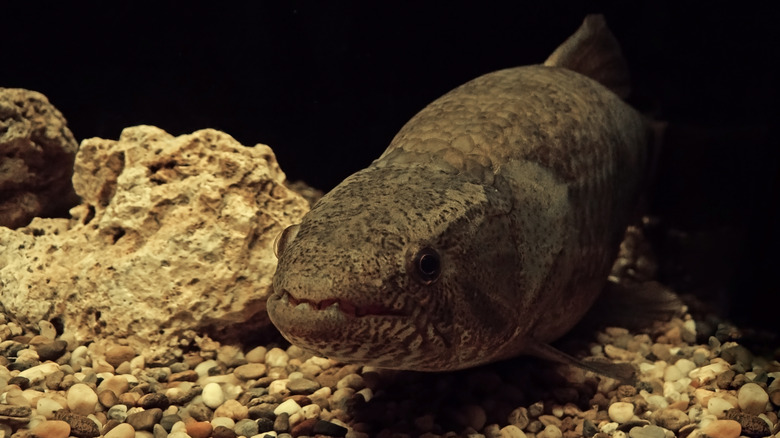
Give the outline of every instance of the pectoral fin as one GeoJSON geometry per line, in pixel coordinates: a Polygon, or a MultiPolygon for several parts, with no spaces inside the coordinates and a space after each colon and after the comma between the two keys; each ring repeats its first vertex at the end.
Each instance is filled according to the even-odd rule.
{"type": "Polygon", "coordinates": [[[548,344],[533,339],[527,344],[526,353],[546,360],[575,366],[593,372],[597,374],[615,379],[626,384],[634,384],[637,370],[631,363],[616,363],[604,360],[593,359],[591,360],[579,360],[555,348],[548,344]]]}

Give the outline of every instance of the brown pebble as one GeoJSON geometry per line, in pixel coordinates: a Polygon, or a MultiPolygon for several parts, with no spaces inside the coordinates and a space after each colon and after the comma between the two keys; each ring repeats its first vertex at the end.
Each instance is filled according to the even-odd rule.
{"type": "Polygon", "coordinates": [[[67,349],[67,342],[60,340],[55,340],[55,341],[39,345],[36,347],[36,351],[39,357],[42,362],[48,360],[55,361],[65,353],[67,349]]]}
{"type": "Polygon", "coordinates": [[[187,434],[194,438],[208,438],[212,433],[213,428],[209,422],[203,421],[186,421],[185,424],[187,434]]]}
{"type": "Polygon", "coordinates": [[[135,352],[132,347],[126,346],[115,346],[108,349],[105,354],[105,360],[111,365],[115,368],[119,366],[123,362],[132,360],[136,356],[135,352]]]}
{"type": "Polygon", "coordinates": [[[690,419],[686,413],[679,409],[667,408],[655,412],[652,416],[653,419],[658,426],[668,429],[674,432],[678,432],[683,427],[690,423],[690,419]]]}
{"type": "Polygon", "coordinates": [[[754,438],[762,437],[772,435],[768,424],[763,420],[757,416],[745,413],[735,408],[727,411],[724,419],[737,421],[742,427],[741,435],[742,435],[754,438]]]}
{"type": "Polygon", "coordinates": [[[291,399],[295,401],[298,405],[302,407],[308,405],[312,403],[311,399],[308,396],[304,395],[293,395],[286,397],[282,400],[285,401],[288,399],[291,399]]]}
{"type": "Polygon", "coordinates": [[[164,394],[160,393],[151,393],[143,396],[138,400],[137,405],[145,409],[158,408],[163,409],[167,409],[170,404],[169,400],[164,394]]]}
{"type": "Polygon", "coordinates": [[[291,435],[296,438],[300,436],[312,436],[314,426],[318,420],[317,418],[311,418],[303,421],[299,423],[292,428],[290,432],[291,435]]]}
{"type": "Polygon", "coordinates": [[[30,380],[24,377],[19,376],[15,376],[11,378],[6,382],[10,385],[15,385],[19,386],[22,390],[28,389],[30,385],[30,380]]]}
{"type": "Polygon", "coordinates": [[[637,394],[637,391],[635,387],[630,385],[622,385],[617,388],[617,393],[616,395],[618,399],[633,397],[637,394]]]}
{"type": "Polygon", "coordinates": [[[193,404],[188,407],[187,411],[192,418],[198,421],[210,421],[213,415],[213,411],[204,405],[202,404],[193,404]]]}
{"type": "Polygon", "coordinates": [[[62,389],[61,385],[64,377],[65,377],[65,372],[58,370],[53,373],[45,377],[44,381],[44,385],[49,389],[54,390],[58,390],[62,389]]]}
{"type": "Polygon", "coordinates": [[[66,438],[70,435],[71,427],[67,422],[60,420],[52,420],[48,421],[44,421],[35,426],[30,432],[37,438],[66,438]]]}
{"type": "Polygon", "coordinates": [[[100,435],[99,429],[96,423],[90,419],[84,416],[67,412],[63,410],[54,411],[54,419],[64,421],[69,424],[71,429],[70,434],[80,438],[93,438],[100,435]]]}
{"type": "Polygon", "coordinates": [[[119,403],[119,398],[113,391],[109,390],[103,390],[98,395],[98,400],[101,405],[106,408],[109,408],[119,403]]]}
{"type": "Polygon", "coordinates": [[[220,425],[215,428],[212,433],[212,438],[236,438],[237,436],[235,432],[229,428],[225,426],[220,425]]]}
{"type": "Polygon", "coordinates": [[[193,382],[197,381],[199,377],[197,373],[193,370],[187,370],[180,372],[171,374],[168,378],[168,382],[180,382],[182,381],[193,382]]]}
{"type": "Polygon", "coordinates": [[[134,413],[128,415],[125,421],[132,426],[137,431],[152,431],[154,424],[158,423],[162,417],[162,410],[158,408],[154,408],[134,413]]]}
{"type": "Polygon", "coordinates": [[[283,433],[289,431],[289,415],[285,412],[283,412],[278,415],[274,421],[273,429],[278,433],[283,433]]]}

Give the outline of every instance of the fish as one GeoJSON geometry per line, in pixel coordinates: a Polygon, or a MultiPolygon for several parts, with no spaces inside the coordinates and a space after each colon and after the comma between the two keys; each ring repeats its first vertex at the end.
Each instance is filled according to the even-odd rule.
{"type": "Polygon", "coordinates": [[[532,355],[609,374],[609,369],[586,364],[549,345],[572,329],[598,298],[605,285],[627,226],[636,218],[639,201],[650,179],[658,134],[649,120],[624,101],[629,91],[628,68],[619,46],[602,15],[588,15],[578,29],[541,64],[509,68],[485,74],[458,87],[426,106],[402,127],[382,155],[366,168],[351,175],[316,202],[300,223],[286,228],[278,237],[275,246],[278,262],[267,307],[271,321],[289,342],[322,357],[383,368],[422,371],[448,371],[473,367],[521,355],[532,355]]]}

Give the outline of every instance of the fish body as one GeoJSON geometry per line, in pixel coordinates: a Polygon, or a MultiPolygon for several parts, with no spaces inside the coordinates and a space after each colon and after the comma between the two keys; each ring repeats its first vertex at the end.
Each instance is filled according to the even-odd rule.
{"type": "Polygon", "coordinates": [[[544,64],[511,68],[486,74],[460,86],[428,105],[401,129],[384,153],[367,168],[353,174],[318,201],[300,223],[286,230],[278,241],[278,264],[268,308],[272,322],[290,342],[315,353],[348,362],[357,362],[387,368],[436,371],[466,368],[525,353],[550,357],[548,344],[569,331],[592,305],[605,283],[626,228],[634,214],[649,162],[651,136],[646,119],[623,101],[625,68],[617,45],[600,16],[588,16],[580,30],[566,41],[544,64]]]}

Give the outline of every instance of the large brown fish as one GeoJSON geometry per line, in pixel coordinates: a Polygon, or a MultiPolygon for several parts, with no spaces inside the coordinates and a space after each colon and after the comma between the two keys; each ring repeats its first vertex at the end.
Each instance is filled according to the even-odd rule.
{"type": "Polygon", "coordinates": [[[588,16],[581,27],[542,64],[501,70],[474,79],[432,102],[403,127],[380,158],[342,182],[316,204],[299,224],[286,229],[277,244],[278,266],[268,307],[271,320],[290,342],[318,354],[340,360],[397,369],[448,370],[470,367],[525,353],[563,361],[567,357],[548,345],[571,329],[595,301],[606,282],[622,237],[635,209],[649,167],[652,131],[643,117],[620,98],[627,92],[627,72],[618,44],[606,26],[602,16],[588,16]]]}

